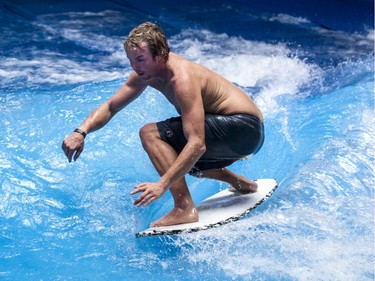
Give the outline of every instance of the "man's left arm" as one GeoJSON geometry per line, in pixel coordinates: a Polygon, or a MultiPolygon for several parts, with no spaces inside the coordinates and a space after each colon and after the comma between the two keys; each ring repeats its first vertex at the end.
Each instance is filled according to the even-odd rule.
{"type": "Polygon", "coordinates": [[[157,183],[144,183],[139,185],[131,194],[143,192],[135,202],[135,206],[150,205],[150,198],[153,201],[157,199],[179,179],[185,175],[195,164],[200,158],[206,150],[205,143],[205,139],[204,118],[205,114],[201,94],[201,90],[197,82],[193,83],[184,83],[175,87],[175,99],[180,109],[184,134],[187,140],[187,143],[171,167],[162,176],[157,183]]]}
{"type": "Polygon", "coordinates": [[[205,121],[205,116],[203,104],[201,96],[200,88],[197,87],[193,88],[191,84],[187,89],[181,89],[178,95],[176,95],[176,100],[180,108],[184,134],[187,140],[187,143],[179,155],[174,163],[161,178],[159,182],[168,189],[176,181],[187,173],[191,169],[204,153],[206,149],[205,144],[205,131],[204,127],[205,121]]]}

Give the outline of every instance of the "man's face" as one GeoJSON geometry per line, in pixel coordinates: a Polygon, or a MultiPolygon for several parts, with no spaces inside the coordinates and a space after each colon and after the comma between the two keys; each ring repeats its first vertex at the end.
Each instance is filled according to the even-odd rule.
{"type": "Polygon", "coordinates": [[[126,49],[126,53],[132,67],[135,72],[144,80],[148,80],[155,76],[155,72],[158,60],[157,57],[154,60],[146,42],[142,42],[139,44],[140,48],[136,47],[130,49],[126,49]]]}

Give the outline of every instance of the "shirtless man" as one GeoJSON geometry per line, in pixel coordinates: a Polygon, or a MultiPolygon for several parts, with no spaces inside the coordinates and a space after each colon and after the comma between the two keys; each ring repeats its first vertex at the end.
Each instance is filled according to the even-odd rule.
{"type": "Polygon", "coordinates": [[[214,179],[227,183],[242,193],[256,192],[257,183],[224,168],[234,162],[256,153],[263,145],[264,135],[262,114],[250,98],[240,89],[216,73],[200,65],[185,59],[170,51],[165,35],[157,25],[147,22],[132,30],[123,45],[133,70],[123,86],[110,98],[91,113],[78,128],[63,141],[62,148],[69,161],[78,159],[84,147],[84,139],[87,134],[103,127],[114,115],[133,101],[149,86],[161,92],[176,109],[180,116],[144,126],[140,129],[140,137],[144,148],[160,176],[158,182],[144,182],[135,187],[131,194],[141,193],[134,203],[137,207],[147,206],[159,198],[169,189],[174,199],[174,207],[171,212],[151,224],[151,226],[165,226],[198,221],[199,217],[185,180],[185,174],[214,179]]]}

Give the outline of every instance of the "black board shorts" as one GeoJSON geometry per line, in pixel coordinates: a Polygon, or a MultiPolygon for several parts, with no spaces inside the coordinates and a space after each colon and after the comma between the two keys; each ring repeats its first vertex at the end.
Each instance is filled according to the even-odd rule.
{"type": "MultiPolygon", "coordinates": [[[[264,141],[264,127],[262,121],[255,116],[247,114],[237,114],[228,116],[208,114],[205,115],[205,137],[206,151],[188,174],[195,175],[202,171],[212,169],[217,169],[226,167],[238,160],[248,157],[257,153],[262,146],[264,141]]],[[[163,121],[156,123],[161,139],[171,145],[178,154],[182,151],[187,142],[183,132],[181,117],[174,117],[163,121]]]]}

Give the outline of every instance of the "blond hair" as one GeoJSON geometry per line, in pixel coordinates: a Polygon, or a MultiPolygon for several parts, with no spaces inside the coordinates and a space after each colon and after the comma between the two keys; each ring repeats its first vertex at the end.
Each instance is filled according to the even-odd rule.
{"type": "Polygon", "coordinates": [[[140,25],[132,30],[129,34],[128,38],[124,42],[124,46],[125,50],[129,50],[133,48],[140,48],[140,42],[146,42],[153,57],[160,56],[164,59],[165,63],[168,59],[170,49],[165,35],[161,28],[157,25],[153,23],[149,22],[145,22],[140,25]]]}

